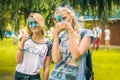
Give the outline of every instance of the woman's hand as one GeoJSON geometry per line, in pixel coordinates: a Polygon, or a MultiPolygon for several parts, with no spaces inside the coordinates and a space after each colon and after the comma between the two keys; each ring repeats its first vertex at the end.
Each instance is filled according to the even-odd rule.
{"type": "Polygon", "coordinates": [[[24,43],[27,39],[28,41],[28,37],[29,37],[27,33],[25,31],[21,31],[22,35],[22,38],[21,43],[24,43]]]}
{"type": "Polygon", "coordinates": [[[65,29],[69,32],[71,30],[73,30],[73,25],[72,27],[73,21],[69,16],[67,17],[66,17],[65,21],[61,22],[58,22],[54,21],[55,25],[55,27],[54,34],[57,35],[63,30],[65,29]]]}
{"type": "Polygon", "coordinates": [[[73,20],[69,17],[71,16],[68,16],[65,21],[64,21],[62,25],[64,29],[65,29],[69,32],[71,30],[73,30],[73,24],[72,26],[73,22],[73,20]]]}
{"type": "Polygon", "coordinates": [[[59,35],[60,32],[64,29],[62,25],[64,23],[60,22],[55,22],[54,20],[55,27],[54,31],[54,35],[59,35]]]}

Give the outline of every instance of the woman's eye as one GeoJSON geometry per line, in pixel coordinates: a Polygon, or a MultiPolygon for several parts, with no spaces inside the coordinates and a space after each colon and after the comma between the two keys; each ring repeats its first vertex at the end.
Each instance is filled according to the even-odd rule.
{"type": "Polygon", "coordinates": [[[63,17],[64,22],[66,19],[66,17],[63,17]]]}
{"type": "Polygon", "coordinates": [[[29,22],[29,25],[32,25],[32,22],[29,22]]]}

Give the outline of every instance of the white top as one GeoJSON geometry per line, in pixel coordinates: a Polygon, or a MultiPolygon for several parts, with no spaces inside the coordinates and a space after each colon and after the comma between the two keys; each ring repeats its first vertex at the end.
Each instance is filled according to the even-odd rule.
{"type": "Polygon", "coordinates": [[[110,36],[111,32],[110,34],[110,29],[105,29],[104,33],[105,31],[105,40],[110,40],[110,36]]]}
{"type": "Polygon", "coordinates": [[[43,43],[39,44],[32,41],[32,39],[29,39],[29,40],[25,42],[24,46],[25,52],[24,50],[24,55],[23,62],[21,64],[17,64],[16,71],[26,74],[32,75],[37,74],[39,73],[41,68],[43,67],[46,55],[52,54],[51,53],[49,48],[48,50],[48,47],[46,43],[43,43]]]}
{"type": "Polygon", "coordinates": [[[94,27],[93,30],[93,34],[95,38],[98,37],[100,37],[102,32],[102,29],[98,27],[94,27]]]}

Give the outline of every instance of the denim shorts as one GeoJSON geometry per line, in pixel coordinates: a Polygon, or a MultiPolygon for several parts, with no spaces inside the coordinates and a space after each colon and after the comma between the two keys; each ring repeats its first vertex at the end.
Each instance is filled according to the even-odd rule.
{"type": "Polygon", "coordinates": [[[16,71],[15,74],[15,80],[41,80],[40,77],[40,75],[39,74],[33,75],[24,74],[16,71]]]}

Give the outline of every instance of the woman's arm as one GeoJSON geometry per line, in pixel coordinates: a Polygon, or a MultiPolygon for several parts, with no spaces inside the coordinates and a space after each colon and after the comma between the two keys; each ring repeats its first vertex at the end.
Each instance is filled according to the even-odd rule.
{"type": "Polygon", "coordinates": [[[55,63],[59,62],[61,59],[61,57],[59,47],[59,34],[63,29],[62,24],[60,23],[55,23],[55,27],[54,32],[53,40],[52,53],[52,58],[55,63]]]}
{"type": "Polygon", "coordinates": [[[45,60],[44,67],[43,75],[43,79],[41,80],[48,80],[50,69],[51,57],[52,56],[47,56],[45,60]]]}
{"type": "Polygon", "coordinates": [[[16,54],[16,61],[18,64],[22,63],[23,59],[24,51],[24,43],[20,42],[18,46],[18,50],[16,54]]]}
{"type": "Polygon", "coordinates": [[[18,64],[22,63],[24,54],[24,44],[25,42],[28,38],[28,34],[24,32],[22,32],[22,38],[18,46],[18,50],[16,54],[16,61],[18,64]]]}
{"type": "Polygon", "coordinates": [[[54,37],[52,49],[52,58],[55,63],[59,62],[61,59],[61,57],[59,47],[59,40],[58,35],[54,34],[54,37]]]}
{"type": "MultiPolygon", "coordinates": [[[[63,28],[66,29],[68,31],[68,36],[69,36],[69,46],[70,46],[70,51],[73,59],[77,59],[80,58],[81,56],[83,56],[88,49],[89,49],[90,46],[90,42],[91,42],[91,37],[84,37],[81,41],[77,41],[77,36],[76,36],[75,32],[71,24],[71,22],[66,22],[62,24],[63,28]]],[[[78,35],[79,35],[79,34],[78,35]]],[[[80,37],[80,36],[79,36],[80,37]]],[[[79,40],[79,39],[78,40],[79,40]]]]}
{"type": "Polygon", "coordinates": [[[88,37],[83,38],[79,43],[77,42],[75,34],[73,30],[69,30],[68,32],[69,36],[70,50],[71,54],[73,58],[73,59],[77,59],[84,55],[87,50],[88,50],[90,46],[91,38],[90,36],[88,37]]]}

